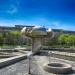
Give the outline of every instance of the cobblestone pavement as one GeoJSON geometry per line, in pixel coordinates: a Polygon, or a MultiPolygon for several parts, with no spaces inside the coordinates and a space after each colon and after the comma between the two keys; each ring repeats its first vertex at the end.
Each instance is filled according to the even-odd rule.
{"type": "MultiPolygon", "coordinates": [[[[1,69],[0,70],[0,75],[29,75],[28,72],[28,59],[24,59],[26,60],[23,60],[19,62],[14,64],[1,69]]],[[[49,58],[50,57],[44,56],[40,56],[36,55],[32,57],[31,66],[31,75],[57,75],[55,74],[46,72],[45,70],[44,72],[42,65],[43,67],[43,64],[48,62],[49,58]]],[[[67,63],[72,64],[74,70],[75,68],[75,62],[70,61],[66,60],[64,62],[64,60],[51,57],[50,60],[52,62],[61,62],[59,63],[63,62],[67,63]]],[[[65,74],[68,75],[75,75],[75,73],[71,74],[65,74]]],[[[61,75],[62,75],[62,74],[61,73],[61,75]]]]}

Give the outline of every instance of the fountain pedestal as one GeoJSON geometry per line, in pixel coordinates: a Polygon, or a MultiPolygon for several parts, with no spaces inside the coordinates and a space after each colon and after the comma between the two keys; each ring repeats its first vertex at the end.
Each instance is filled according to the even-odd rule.
{"type": "Polygon", "coordinates": [[[39,52],[40,49],[42,45],[41,38],[32,38],[32,52],[39,52]]]}

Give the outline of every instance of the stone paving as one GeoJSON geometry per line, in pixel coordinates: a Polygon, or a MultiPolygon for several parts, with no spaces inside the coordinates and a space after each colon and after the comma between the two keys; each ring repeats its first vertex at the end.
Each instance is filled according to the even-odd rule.
{"type": "Polygon", "coordinates": [[[54,51],[52,51],[56,54],[64,55],[71,56],[75,57],[75,53],[66,52],[54,51]]]}
{"type": "MultiPolygon", "coordinates": [[[[56,58],[52,57],[48,58],[50,57],[44,56],[42,56],[36,55],[32,57],[31,66],[31,75],[56,75],[58,74],[49,73],[43,70],[43,65],[48,62],[49,62],[49,58],[50,60],[50,62],[60,62],[61,63],[62,62],[71,64],[73,66],[73,70],[75,70],[75,62],[61,59],[56,58]]],[[[29,69],[28,65],[29,67],[28,63],[28,59],[24,59],[26,60],[23,60],[19,62],[14,64],[1,69],[0,70],[0,75],[29,75],[28,72],[28,67],[29,69]]],[[[66,75],[75,75],[74,71],[72,74],[64,74],[66,75]]],[[[63,74],[59,74],[62,75],[63,75],[63,74]]]]}

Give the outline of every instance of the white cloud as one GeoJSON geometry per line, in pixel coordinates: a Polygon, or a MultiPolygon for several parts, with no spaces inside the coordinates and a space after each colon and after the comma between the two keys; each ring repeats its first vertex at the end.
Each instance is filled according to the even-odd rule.
{"type": "Polygon", "coordinates": [[[10,23],[8,23],[4,22],[6,23],[0,22],[0,26],[11,26],[9,27],[13,26],[15,26],[10,23]]]}
{"type": "Polygon", "coordinates": [[[73,25],[68,24],[64,24],[60,22],[53,22],[51,27],[55,29],[62,29],[67,30],[71,30],[75,31],[75,26],[73,25]]]}
{"type": "Polygon", "coordinates": [[[48,28],[49,28],[49,27],[54,29],[58,29],[71,30],[75,30],[75,26],[74,25],[66,24],[68,23],[64,24],[63,22],[59,21],[55,21],[49,20],[45,18],[38,18],[35,20],[33,21],[37,21],[35,22],[41,25],[43,25],[48,28]]]}
{"type": "Polygon", "coordinates": [[[75,26],[73,25],[67,24],[66,22],[66,24],[60,21],[58,21],[48,20],[47,18],[43,18],[39,17],[41,18],[35,18],[32,20],[25,23],[28,23],[28,26],[30,22],[30,26],[32,23],[32,25],[43,26],[48,27],[46,28],[58,29],[71,30],[75,30],[75,26]]]}
{"type": "Polygon", "coordinates": [[[6,10],[7,13],[12,14],[19,12],[18,11],[17,7],[13,6],[10,6],[8,10],[6,10]]]}
{"type": "MultiPolygon", "coordinates": [[[[75,30],[75,26],[74,25],[66,24],[63,23],[59,21],[52,21],[45,18],[33,18],[35,19],[27,20],[18,20],[18,19],[11,21],[13,20],[8,20],[4,22],[5,21],[1,22],[3,21],[0,21],[0,25],[4,26],[2,25],[7,26],[14,26],[15,24],[18,25],[27,25],[40,26],[44,26],[48,28],[57,29],[71,30],[75,30]]],[[[13,11],[13,13],[17,13],[15,12],[13,11]]],[[[11,13],[12,13],[12,12],[11,11],[11,13]]]]}
{"type": "Polygon", "coordinates": [[[35,18],[29,21],[25,22],[25,24],[32,25],[40,26],[44,26],[48,28],[57,29],[72,30],[74,30],[75,26],[72,25],[72,26],[68,24],[64,24],[63,22],[59,21],[48,20],[47,18],[43,18],[39,17],[41,18],[35,18]]]}
{"type": "Polygon", "coordinates": [[[20,0],[9,0],[10,4],[8,6],[7,10],[5,10],[6,13],[11,14],[17,13],[19,9],[18,10],[19,3],[20,5],[20,0]]]}

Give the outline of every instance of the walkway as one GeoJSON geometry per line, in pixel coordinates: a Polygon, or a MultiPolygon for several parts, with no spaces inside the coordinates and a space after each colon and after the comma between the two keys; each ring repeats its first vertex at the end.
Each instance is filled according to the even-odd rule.
{"type": "MultiPolygon", "coordinates": [[[[0,75],[29,75],[28,72],[28,59],[26,59],[24,60],[19,62],[7,67],[0,69],[0,75]]],[[[42,65],[43,67],[43,64],[48,62],[49,57],[45,56],[41,56],[35,55],[37,56],[33,56],[31,64],[31,71],[32,75],[57,75],[55,74],[46,72],[45,70],[44,72],[42,65]]],[[[59,59],[55,58],[51,57],[53,58],[50,58],[51,62],[63,62],[72,64],[73,68],[74,70],[75,68],[75,62],[65,60],[65,62],[63,59],[59,59]]],[[[75,75],[75,73],[71,74],[68,75],[74,75],[75,75]]],[[[67,75],[69,74],[65,74],[67,75]]],[[[62,75],[62,74],[61,73],[61,75],[62,75]]]]}

